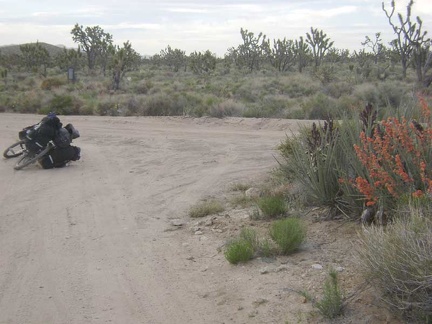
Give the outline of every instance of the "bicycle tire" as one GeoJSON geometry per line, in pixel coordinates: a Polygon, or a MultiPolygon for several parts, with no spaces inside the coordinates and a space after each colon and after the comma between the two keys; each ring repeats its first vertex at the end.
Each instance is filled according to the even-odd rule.
{"type": "Polygon", "coordinates": [[[42,150],[42,151],[35,155],[30,156],[28,153],[25,153],[16,164],[14,168],[16,170],[20,170],[29,165],[34,163],[39,159],[45,155],[46,153],[50,151],[53,146],[49,144],[42,150]]]}
{"type": "Polygon", "coordinates": [[[25,140],[20,140],[7,148],[4,152],[3,155],[3,157],[7,159],[17,157],[23,154],[25,150],[25,145],[24,147],[25,140]],[[18,146],[20,146],[19,150],[17,151],[13,150],[18,146]]]}

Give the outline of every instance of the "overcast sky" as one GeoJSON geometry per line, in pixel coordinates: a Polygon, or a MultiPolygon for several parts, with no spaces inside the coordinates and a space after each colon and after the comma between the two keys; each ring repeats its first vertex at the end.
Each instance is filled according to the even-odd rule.
{"type": "MultiPolygon", "coordinates": [[[[240,28],[246,29],[256,35],[261,32],[271,39],[297,39],[309,32],[311,27],[324,31],[337,48],[355,50],[361,49],[366,35],[373,39],[376,32],[381,32],[383,40],[387,43],[393,38],[393,32],[383,11],[381,0],[252,0],[220,1],[200,0],[177,1],[169,0],[125,0],[121,1],[115,0],[0,0],[0,45],[20,44],[38,41],[70,47],[76,47],[70,32],[76,23],[85,27],[98,25],[106,32],[113,36],[114,43],[121,46],[128,39],[136,51],[144,55],[154,55],[169,46],[186,51],[187,55],[195,51],[210,51],[222,57],[230,47],[236,47],[242,43],[240,28]]],[[[423,28],[432,38],[432,0],[416,0],[413,9],[413,18],[419,15],[423,22],[423,28]]],[[[397,9],[405,18],[408,0],[396,0],[397,9]]],[[[384,0],[387,9],[391,9],[389,0],[384,0]]]]}

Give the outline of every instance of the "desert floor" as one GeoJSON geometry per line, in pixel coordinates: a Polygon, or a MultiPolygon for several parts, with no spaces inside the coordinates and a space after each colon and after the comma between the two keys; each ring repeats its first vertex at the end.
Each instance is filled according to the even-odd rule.
{"type": "MultiPolygon", "coordinates": [[[[253,226],[263,232],[269,223],[250,219],[250,210],[232,207],[220,214],[194,220],[188,216],[189,209],[206,198],[228,199],[235,183],[253,184],[263,180],[277,165],[277,145],[307,121],[229,118],[60,116],[63,124],[72,123],[82,134],[73,144],[82,148],[82,159],[62,169],[44,170],[35,164],[19,171],[13,169],[16,159],[2,159],[0,167],[0,323],[62,324],[67,323],[169,324],[234,323],[320,323],[324,321],[299,292],[304,290],[319,298],[329,266],[339,269],[341,283],[347,302],[344,317],[337,319],[337,323],[392,323],[396,322],[367,286],[358,278],[351,253],[360,225],[342,220],[320,221],[313,211],[304,217],[309,222],[308,241],[298,253],[289,257],[258,258],[248,263],[236,266],[228,263],[223,254],[225,242],[237,235],[243,226],[253,226]]],[[[18,130],[39,121],[42,116],[2,113],[0,117],[0,146],[3,150],[17,140],[18,130]]]]}

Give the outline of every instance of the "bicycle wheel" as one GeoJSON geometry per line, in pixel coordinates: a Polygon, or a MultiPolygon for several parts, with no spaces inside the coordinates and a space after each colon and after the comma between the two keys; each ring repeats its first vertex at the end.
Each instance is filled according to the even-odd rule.
{"type": "Polygon", "coordinates": [[[4,158],[13,158],[21,155],[24,153],[25,147],[24,142],[25,144],[25,140],[20,140],[7,148],[4,152],[3,155],[4,158]]]}
{"type": "Polygon", "coordinates": [[[17,163],[14,168],[16,170],[20,170],[25,167],[36,162],[39,159],[43,157],[46,153],[50,151],[53,146],[49,144],[43,149],[43,150],[35,155],[31,155],[27,152],[26,151],[22,157],[21,157],[17,163]]]}

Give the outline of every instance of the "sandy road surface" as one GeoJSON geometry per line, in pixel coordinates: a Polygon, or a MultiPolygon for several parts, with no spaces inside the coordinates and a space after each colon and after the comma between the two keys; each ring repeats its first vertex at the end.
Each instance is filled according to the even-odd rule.
{"type": "MultiPolygon", "coordinates": [[[[20,171],[13,171],[14,160],[2,160],[0,170],[0,323],[192,323],[276,323],[284,316],[279,312],[253,316],[241,310],[253,287],[248,286],[248,279],[242,280],[239,267],[230,266],[216,250],[204,248],[203,240],[182,229],[174,231],[170,220],[179,219],[187,224],[190,220],[187,215],[188,208],[209,195],[218,195],[234,182],[248,180],[265,173],[275,166],[275,147],[297,123],[278,120],[245,119],[137,118],[62,116],[64,124],[71,122],[80,130],[82,136],[73,143],[82,148],[82,159],[63,169],[43,170],[34,165],[20,171]]],[[[18,130],[41,120],[39,115],[0,114],[0,146],[2,150],[15,141],[18,130]]]]}

